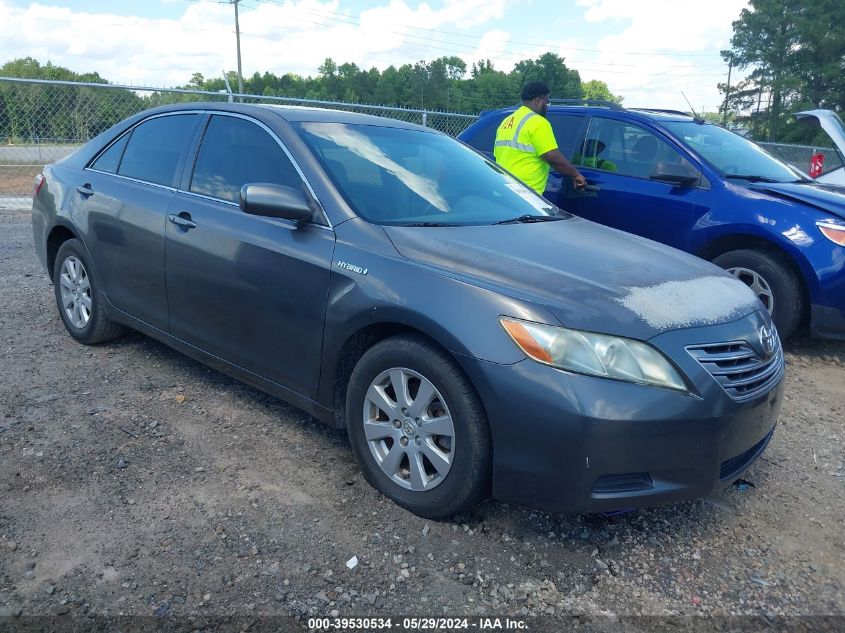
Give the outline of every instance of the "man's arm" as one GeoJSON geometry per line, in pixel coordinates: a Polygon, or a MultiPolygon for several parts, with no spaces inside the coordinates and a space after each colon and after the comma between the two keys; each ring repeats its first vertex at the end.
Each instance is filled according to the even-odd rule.
{"type": "Polygon", "coordinates": [[[586,184],[586,179],[568,159],[558,149],[553,149],[539,156],[551,165],[555,170],[564,175],[572,177],[575,188],[583,188],[586,184]]]}

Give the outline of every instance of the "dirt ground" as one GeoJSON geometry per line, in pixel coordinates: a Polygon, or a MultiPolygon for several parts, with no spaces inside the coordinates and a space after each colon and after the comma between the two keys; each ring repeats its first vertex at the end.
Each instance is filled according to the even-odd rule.
{"type": "Polygon", "coordinates": [[[211,630],[224,621],[242,631],[269,621],[276,630],[307,625],[308,616],[342,617],[469,616],[509,617],[528,622],[530,630],[620,630],[616,616],[662,616],[663,620],[631,620],[632,630],[650,630],[669,616],[680,616],[687,625],[714,623],[717,630],[746,630],[754,622],[768,630],[810,622],[808,616],[837,616],[823,622],[833,630],[845,630],[845,483],[843,437],[845,402],[845,343],[799,339],[788,344],[787,393],[779,425],[768,450],[743,477],[747,481],[705,499],[609,517],[552,515],[490,502],[448,523],[416,518],[379,495],[361,478],[343,433],[328,429],[294,408],[205,367],[138,333],[99,347],[82,347],[64,332],[54,304],[52,288],[35,255],[28,213],[0,210],[0,345],[0,631],[75,622],[84,628],[122,616],[148,616],[135,621],[211,630]]]}
{"type": "Polygon", "coordinates": [[[28,165],[0,165],[0,197],[5,196],[20,196],[27,197],[32,195],[35,176],[41,171],[41,167],[28,165]]]}

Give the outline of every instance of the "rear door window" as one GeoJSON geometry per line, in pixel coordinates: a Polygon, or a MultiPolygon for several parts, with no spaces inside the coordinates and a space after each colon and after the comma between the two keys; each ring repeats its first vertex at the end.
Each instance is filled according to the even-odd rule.
{"type": "Polygon", "coordinates": [[[467,141],[472,147],[480,151],[488,154],[492,154],[494,147],[495,138],[498,127],[506,115],[500,117],[492,116],[487,117],[484,125],[481,125],[477,128],[473,137],[467,141]]]}
{"type": "Polygon", "coordinates": [[[191,141],[199,118],[199,114],[184,114],[159,117],[147,120],[133,129],[118,169],[118,174],[143,181],[168,186],[174,186],[177,168],[191,141]]]}
{"type": "Polygon", "coordinates": [[[271,183],[299,189],[302,181],[293,164],[275,139],[265,130],[253,122],[237,117],[214,115],[210,120],[204,135],[195,166],[190,186],[191,192],[232,202],[238,202],[241,187],[248,183],[271,183]]]}
{"type": "Polygon", "coordinates": [[[131,134],[127,133],[102,153],[91,166],[94,169],[112,174],[117,173],[118,167],[131,134]]]}
{"type": "Polygon", "coordinates": [[[560,152],[565,156],[571,160],[576,152],[580,139],[580,133],[586,117],[582,115],[551,113],[547,115],[550,121],[560,152]]]}

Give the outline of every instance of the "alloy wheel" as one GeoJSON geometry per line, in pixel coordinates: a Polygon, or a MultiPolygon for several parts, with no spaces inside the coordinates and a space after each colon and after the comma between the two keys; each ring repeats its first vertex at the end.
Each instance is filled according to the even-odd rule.
{"type": "Polygon", "coordinates": [[[453,419],[444,398],[432,383],[418,372],[405,368],[391,368],[378,375],[371,383],[366,394],[363,410],[364,435],[372,455],[384,474],[403,488],[414,491],[428,491],[443,482],[453,463],[455,433],[453,419]]]}
{"type": "Polygon", "coordinates": [[[760,274],[753,270],[742,267],[733,267],[726,270],[744,283],[750,288],[763,304],[770,315],[772,314],[774,307],[774,297],[769,283],[760,274]]]}
{"type": "Polygon", "coordinates": [[[60,285],[62,304],[67,319],[73,326],[79,329],[85,328],[91,318],[92,304],[91,288],[88,274],[81,260],[74,256],[68,256],[62,264],[59,281],[60,285]]]}

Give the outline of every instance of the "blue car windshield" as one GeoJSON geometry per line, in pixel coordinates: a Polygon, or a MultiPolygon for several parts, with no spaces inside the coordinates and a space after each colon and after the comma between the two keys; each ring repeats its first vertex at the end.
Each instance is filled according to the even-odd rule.
{"type": "Polygon", "coordinates": [[[570,217],[492,163],[460,143],[444,135],[425,131],[358,124],[315,122],[301,122],[294,127],[316,156],[341,194],[356,213],[369,222],[384,225],[448,226],[490,224],[505,221],[538,221],[570,217]]]}
{"type": "Polygon", "coordinates": [[[798,176],[795,171],[769,154],[758,145],[737,134],[716,125],[708,124],[700,124],[690,121],[663,122],[665,127],[698,153],[704,159],[728,177],[735,177],[768,182],[795,182],[798,176]]]}

